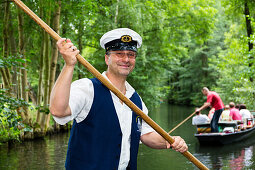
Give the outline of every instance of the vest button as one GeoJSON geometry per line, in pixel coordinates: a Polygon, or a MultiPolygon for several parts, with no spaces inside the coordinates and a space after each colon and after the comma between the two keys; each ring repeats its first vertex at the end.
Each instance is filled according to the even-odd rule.
{"type": "Polygon", "coordinates": [[[118,144],[119,149],[121,146],[121,144],[118,144]]]}

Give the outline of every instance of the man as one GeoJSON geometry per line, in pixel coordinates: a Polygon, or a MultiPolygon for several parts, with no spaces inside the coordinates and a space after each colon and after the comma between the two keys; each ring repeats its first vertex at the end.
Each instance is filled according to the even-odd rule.
{"type": "Polygon", "coordinates": [[[213,117],[210,124],[211,128],[211,132],[218,132],[218,122],[222,112],[224,109],[224,105],[220,97],[217,93],[213,91],[208,91],[210,90],[206,87],[203,87],[202,92],[206,97],[207,95],[207,102],[202,106],[198,109],[196,109],[196,112],[199,112],[205,109],[210,106],[213,108],[215,108],[215,113],[214,111],[213,117]]]}
{"type": "Polygon", "coordinates": [[[240,113],[239,112],[239,108],[238,110],[235,106],[235,103],[234,102],[230,102],[229,104],[230,108],[229,120],[231,121],[232,120],[240,120],[241,122],[242,118],[242,117],[240,113]]]}
{"type": "MultiPolygon", "coordinates": [[[[195,115],[192,119],[192,125],[196,125],[206,123],[210,121],[210,120],[207,115],[201,114],[200,110],[199,112],[196,112],[196,117],[195,115]]],[[[196,109],[198,109],[197,107],[196,109]]]]}
{"type": "MultiPolygon", "coordinates": [[[[79,52],[69,39],[64,45],[65,39],[60,39],[57,43],[58,48],[65,61],[65,65],[57,80],[51,93],[50,108],[55,120],[60,124],[64,124],[71,120],[74,120],[70,136],[66,161],[66,169],[84,169],[88,170],[93,169],[99,170],[118,169],[137,169],[137,155],[140,140],[146,145],[152,148],[159,149],[163,149],[170,148],[171,145],[143,121],[127,106],[123,103],[97,79],[81,79],[76,81],[71,84],[74,67],[77,61],[75,57],[79,52]]],[[[142,44],[142,39],[139,34],[132,30],[127,28],[120,28],[108,32],[101,37],[100,42],[101,47],[106,50],[105,57],[107,68],[103,75],[125,95],[148,115],[148,110],[140,97],[126,80],[127,76],[131,73],[135,66],[137,50],[142,44]]],[[[183,139],[179,137],[172,137],[176,140],[171,146],[175,150],[181,152],[187,151],[187,146],[183,139]]]]}

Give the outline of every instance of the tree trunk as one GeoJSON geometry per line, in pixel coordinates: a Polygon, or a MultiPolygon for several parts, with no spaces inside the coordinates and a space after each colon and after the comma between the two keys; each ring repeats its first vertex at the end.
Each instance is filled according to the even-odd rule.
{"type": "MultiPolygon", "coordinates": [[[[48,106],[49,100],[48,102],[49,90],[49,64],[50,48],[49,50],[50,43],[50,39],[49,34],[46,34],[45,37],[45,41],[44,39],[45,44],[44,59],[44,76],[43,80],[44,88],[43,100],[44,106],[43,104],[44,110],[45,111],[42,115],[41,121],[40,126],[41,124],[41,129],[45,132],[47,131],[46,126],[45,128],[47,118],[48,110],[48,106]]],[[[51,12],[50,9],[47,17],[46,22],[49,26],[50,20],[51,12]]],[[[50,1],[48,7],[50,8],[50,1]]]]}
{"type": "MultiPolygon", "coordinates": [[[[9,89],[10,85],[9,87],[9,82],[7,77],[6,74],[5,69],[4,68],[0,68],[0,70],[2,77],[3,82],[3,86],[5,89],[9,89]]],[[[10,91],[7,92],[10,94],[10,91]]]]}
{"type": "MultiPolygon", "coordinates": [[[[248,40],[248,44],[249,50],[250,52],[253,48],[253,44],[250,40],[250,38],[253,33],[252,26],[251,27],[251,22],[250,13],[247,1],[246,1],[244,5],[245,5],[245,10],[244,12],[246,20],[246,25],[248,40]]],[[[250,67],[252,67],[253,63],[253,61],[254,57],[252,56],[250,56],[249,68],[250,67]]],[[[253,82],[253,78],[251,77],[250,76],[250,81],[253,82]]]]}
{"type": "MultiPolygon", "coordinates": [[[[4,15],[3,30],[3,56],[4,58],[8,58],[8,32],[9,20],[10,6],[8,1],[5,1],[4,15]]],[[[9,71],[7,67],[3,67],[5,68],[0,68],[1,70],[0,69],[2,76],[3,80],[4,88],[8,89],[8,93],[10,94],[10,86],[11,82],[10,75],[9,71]]]]}
{"type": "Polygon", "coordinates": [[[119,6],[119,0],[117,0],[116,9],[115,13],[115,17],[114,21],[116,28],[117,26],[118,19],[117,21],[118,18],[119,6]]]}
{"type": "MultiPolygon", "coordinates": [[[[206,47],[206,49],[205,47],[201,53],[202,68],[205,68],[205,70],[203,70],[203,76],[206,80],[208,77],[208,72],[207,68],[209,67],[208,64],[208,55],[207,57],[208,48],[206,47]]],[[[205,43],[204,46],[207,46],[209,44],[205,43]]]]}
{"type": "Polygon", "coordinates": [[[43,62],[44,58],[44,41],[46,32],[42,30],[41,33],[41,38],[42,36],[41,41],[42,39],[41,44],[40,55],[40,59],[39,64],[40,62],[39,69],[39,77],[38,84],[37,101],[37,108],[38,106],[37,114],[37,118],[36,120],[37,124],[40,124],[41,111],[42,95],[42,90],[43,80],[42,82],[43,76],[43,71],[44,63],[43,65],[44,61],[43,62]]]}
{"type": "MultiPolygon", "coordinates": [[[[25,55],[24,44],[24,39],[23,22],[23,14],[21,10],[17,7],[18,11],[18,22],[19,40],[19,52],[20,54],[23,59],[26,59],[25,55]]],[[[26,61],[24,61],[23,65],[22,63],[23,69],[21,71],[21,98],[27,102],[28,102],[28,97],[27,84],[27,80],[26,61]]],[[[23,106],[23,109],[25,117],[24,122],[26,123],[30,123],[30,119],[28,111],[28,107],[27,106],[23,106]]]]}
{"type": "MultiPolygon", "coordinates": [[[[9,37],[10,37],[9,39],[11,50],[12,57],[13,56],[19,57],[17,55],[17,49],[16,42],[15,38],[13,34],[14,30],[12,23],[12,22],[9,22],[9,37]]],[[[12,88],[13,96],[17,98],[18,98],[18,88],[17,71],[17,67],[15,66],[13,66],[12,71],[13,69],[12,78],[12,88]]],[[[12,18],[10,14],[9,16],[9,20],[11,21],[12,18]]]]}
{"type": "MultiPolygon", "coordinates": [[[[38,106],[37,115],[36,122],[39,126],[41,119],[40,120],[41,115],[41,111],[42,95],[42,85],[43,71],[44,63],[43,65],[44,60],[43,62],[44,56],[44,41],[46,32],[43,30],[41,30],[41,42],[40,55],[39,64],[40,62],[39,69],[39,78],[38,83],[37,100],[37,108],[38,106]]],[[[42,0],[40,0],[40,18],[43,18],[43,5],[42,0]]]]}
{"type": "MultiPolygon", "coordinates": [[[[52,50],[51,67],[50,72],[49,87],[48,98],[48,102],[49,100],[50,94],[52,89],[55,82],[56,69],[58,57],[58,51],[56,43],[55,39],[54,41],[53,39],[52,50]]],[[[57,1],[56,6],[56,10],[54,14],[53,23],[53,28],[55,31],[55,32],[59,34],[60,24],[60,17],[61,5],[61,1],[57,1]]],[[[47,129],[49,126],[50,116],[52,115],[48,114],[47,116],[46,127],[47,129]]]]}
{"type": "Polygon", "coordinates": [[[37,104],[36,95],[33,90],[31,85],[28,81],[27,83],[28,87],[29,91],[28,90],[28,95],[31,100],[34,106],[35,105],[36,107],[37,104]]]}
{"type": "MultiPolygon", "coordinates": [[[[45,34],[45,38],[44,43],[45,43],[44,58],[44,69],[43,86],[44,90],[43,95],[43,105],[44,111],[46,111],[48,108],[48,97],[49,81],[49,45],[50,41],[49,36],[48,34],[45,34]]],[[[43,130],[45,130],[45,126],[46,118],[47,116],[45,112],[41,115],[43,116],[41,118],[41,123],[40,123],[42,131],[43,130]]],[[[49,21],[48,19],[47,21],[49,21]]]]}

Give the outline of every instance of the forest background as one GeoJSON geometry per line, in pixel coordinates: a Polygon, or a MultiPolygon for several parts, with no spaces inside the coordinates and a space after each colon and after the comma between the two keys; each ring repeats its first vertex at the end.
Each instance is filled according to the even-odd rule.
{"type": "MultiPolygon", "coordinates": [[[[134,71],[128,80],[141,96],[148,107],[152,108],[157,106],[162,102],[166,102],[184,105],[200,106],[206,101],[201,92],[201,87],[206,86],[210,89],[219,93],[225,104],[231,101],[238,103],[245,103],[250,110],[255,109],[254,103],[255,99],[254,81],[255,77],[254,52],[253,46],[255,38],[254,31],[255,1],[249,0],[120,0],[23,0],[25,4],[57,32],[62,37],[70,38],[81,52],[82,56],[102,73],[106,68],[104,57],[105,51],[99,46],[99,39],[104,33],[114,28],[125,27],[133,29],[143,37],[143,44],[138,53],[136,67],[134,71]]],[[[29,138],[42,137],[48,132],[61,129],[52,119],[48,109],[50,92],[58,75],[64,63],[56,48],[56,42],[52,39],[30,18],[10,0],[1,0],[0,9],[4,15],[0,15],[0,28],[1,32],[0,45],[0,68],[1,74],[0,85],[0,142],[29,138]]],[[[92,78],[91,74],[78,63],[72,80],[85,77],[92,78]]]]}

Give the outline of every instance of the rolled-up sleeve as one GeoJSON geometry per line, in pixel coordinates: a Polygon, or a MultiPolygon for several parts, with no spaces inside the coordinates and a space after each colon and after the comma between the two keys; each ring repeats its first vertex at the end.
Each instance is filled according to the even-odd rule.
{"type": "Polygon", "coordinates": [[[63,125],[74,119],[78,122],[76,123],[78,123],[84,120],[87,116],[89,112],[93,102],[94,94],[94,89],[92,81],[89,79],[85,78],[73,82],[71,86],[69,102],[69,105],[71,110],[71,114],[70,116],[62,117],[63,118],[55,117],[53,115],[54,120],[59,124],[63,125]]]}

